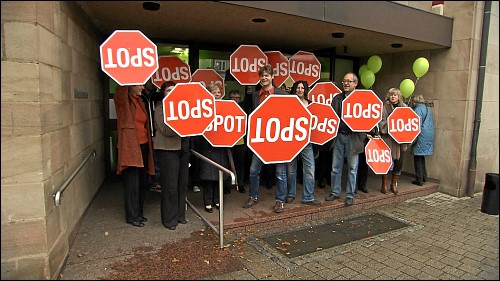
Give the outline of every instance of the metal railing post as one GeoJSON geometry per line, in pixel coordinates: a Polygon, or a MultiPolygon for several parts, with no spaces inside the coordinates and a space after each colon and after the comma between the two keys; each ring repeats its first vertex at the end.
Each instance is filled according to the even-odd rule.
{"type": "Polygon", "coordinates": [[[219,217],[219,230],[207,219],[206,219],[186,197],[186,202],[193,210],[211,229],[219,235],[220,248],[222,249],[224,245],[223,244],[223,220],[224,210],[223,205],[224,207],[223,200],[223,173],[228,173],[231,177],[231,181],[235,182],[236,178],[234,173],[228,169],[224,167],[192,149],[190,151],[197,157],[219,169],[219,210],[220,208],[219,217]]]}

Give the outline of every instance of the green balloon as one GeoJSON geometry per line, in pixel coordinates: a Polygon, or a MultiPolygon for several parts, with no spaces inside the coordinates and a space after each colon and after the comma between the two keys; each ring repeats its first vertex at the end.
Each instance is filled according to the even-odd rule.
{"type": "Polygon", "coordinates": [[[365,64],[363,65],[359,68],[359,76],[360,78],[367,69],[368,71],[368,66],[365,64]]]}
{"type": "Polygon", "coordinates": [[[375,80],[375,75],[371,70],[367,69],[361,76],[361,82],[366,89],[369,89],[374,84],[375,80]]]}
{"type": "Polygon", "coordinates": [[[382,62],[381,58],[377,55],[372,55],[368,60],[367,65],[369,70],[370,70],[375,74],[380,70],[382,66],[382,62]]]}
{"type": "Polygon", "coordinates": [[[419,57],[421,58],[416,59],[414,63],[413,64],[413,71],[416,77],[419,78],[423,76],[428,72],[429,68],[429,63],[427,59],[423,57],[419,57]]]}
{"type": "Polygon", "coordinates": [[[404,98],[408,98],[411,96],[415,89],[415,86],[414,82],[410,79],[404,79],[400,84],[400,89],[401,93],[404,98]]]}

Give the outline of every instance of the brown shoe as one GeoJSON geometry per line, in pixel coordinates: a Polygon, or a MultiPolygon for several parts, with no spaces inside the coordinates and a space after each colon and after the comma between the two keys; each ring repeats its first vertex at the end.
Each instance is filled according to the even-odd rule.
{"type": "Polygon", "coordinates": [[[243,208],[248,208],[252,207],[257,204],[258,201],[257,200],[252,198],[253,197],[248,197],[248,199],[243,206],[243,208]]]}
{"type": "Polygon", "coordinates": [[[292,197],[290,196],[285,199],[285,203],[292,203],[294,201],[295,197],[292,197]]]}
{"type": "Polygon", "coordinates": [[[280,201],[276,201],[275,205],[274,210],[276,213],[282,213],[284,210],[284,202],[280,201]]]}

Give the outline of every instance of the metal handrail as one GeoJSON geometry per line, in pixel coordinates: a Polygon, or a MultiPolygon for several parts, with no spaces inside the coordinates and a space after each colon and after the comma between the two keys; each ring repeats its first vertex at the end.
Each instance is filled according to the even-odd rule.
{"type": "Polygon", "coordinates": [[[194,155],[219,169],[219,200],[220,204],[219,209],[220,209],[219,216],[219,230],[206,218],[199,212],[193,204],[189,202],[186,196],[186,202],[201,219],[215,232],[219,235],[220,248],[223,249],[223,215],[224,211],[223,196],[223,171],[231,176],[231,180],[233,183],[236,181],[236,177],[233,172],[194,150],[190,148],[190,150],[194,155]]]}
{"type": "Polygon", "coordinates": [[[69,185],[71,182],[86,163],[89,159],[92,156],[96,156],[96,150],[93,150],[89,155],[84,158],[82,158],[83,160],[82,162],[62,185],[54,195],[53,193],[53,195],[55,206],[60,206],[60,200],[62,196],[62,194],[69,185]]]}

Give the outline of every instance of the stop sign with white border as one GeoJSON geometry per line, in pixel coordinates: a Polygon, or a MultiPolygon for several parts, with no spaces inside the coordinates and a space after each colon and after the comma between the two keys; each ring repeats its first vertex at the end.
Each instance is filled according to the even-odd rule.
{"type": "Polygon", "coordinates": [[[337,136],[338,128],[339,123],[340,119],[331,106],[332,105],[315,102],[308,105],[308,109],[312,115],[311,133],[311,137],[310,139],[311,143],[322,145],[329,141],[337,136]]]}
{"type": "Polygon", "coordinates": [[[247,138],[247,146],[266,164],[289,162],[295,158],[310,141],[310,132],[312,115],[296,95],[271,95],[250,114],[249,119],[247,138]]]}
{"type": "Polygon", "coordinates": [[[420,134],[421,130],[420,116],[414,112],[414,110],[410,107],[396,107],[392,112],[387,118],[388,133],[396,142],[400,143],[412,143],[417,137],[420,134]]]}
{"type": "Polygon", "coordinates": [[[215,106],[216,114],[214,120],[208,127],[203,134],[206,140],[214,147],[232,147],[246,134],[247,116],[245,112],[241,108],[234,100],[215,100],[215,106]]]}
{"type": "Polygon", "coordinates": [[[289,62],[287,58],[279,51],[267,51],[269,52],[264,52],[268,59],[268,63],[273,67],[274,77],[273,81],[276,86],[279,87],[288,79],[289,75],[289,62]]]}
{"type": "Polygon", "coordinates": [[[312,101],[313,102],[317,102],[325,104],[331,105],[333,99],[336,95],[341,93],[341,91],[333,82],[329,81],[327,82],[319,82],[315,84],[313,88],[309,91],[308,95],[308,99],[312,101]]]}
{"type": "Polygon", "coordinates": [[[349,94],[342,102],[342,119],[351,130],[355,132],[368,132],[376,126],[382,119],[382,108],[383,104],[379,97],[371,90],[364,90],[356,89],[349,94]]]}
{"type": "Polygon", "coordinates": [[[101,69],[121,86],[134,85],[141,85],[145,84],[152,74],[156,72],[158,68],[158,61],[157,46],[140,31],[136,30],[116,30],[100,45],[101,69]]]}
{"type": "Polygon", "coordinates": [[[267,57],[258,46],[254,45],[240,45],[230,56],[230,72],[233,77],[242,85],[256,85],[260,81],[260,77],[258,72],[261,66],[265,66],[268,62],[267,57]]]}
{"type": "Polygon", "coordinates": [[[197,69],[192,75],[192,82],[200,82],[203,86],[207,87],[206,86],[218,81],[221,82],[222,90],[222,99],[225,95],[224,79],[213,69],[197,69]]]}
{"type": "Polygon", "coordinates": [[[369,140],[369,141],[365,147],[366,162],[375,174],[387,174],[392,164],[392,158],[391,151],[387,144],[380,138],[374,138],[369,140]]]}
{"type": "Polygon", "coordinates": [[[312,85],[320,79],[321,75],[321,65],[319,61],[313,53],[303,51],[299,51],[292,56],[289,60],[290,76],[294,82],[301,80],[307,81],[308,85],[312,85]]]}
{"type": "Polygon", "coordinates": [[[167,94],[163,100],[164,112],[164,123],[167,125],[181,137],[200,135],[204,132],[213,120],[215,116],[215,98],[201,83],[195,82],[190,83],[182,83],[176,84],[172,90],[167,94]]]}
{"type": "Polygon", "coordinates": [[[158,71],[154,73],[151,79],[153,83],[159,88],[161,88],[161,86],[164,82],[171,81],[175,83],[186,83],[191,82],[191,75],[190,66],[183,61],[177,56],[160,56],[158,60],[159,60],[159,66],[158,71]]]}

